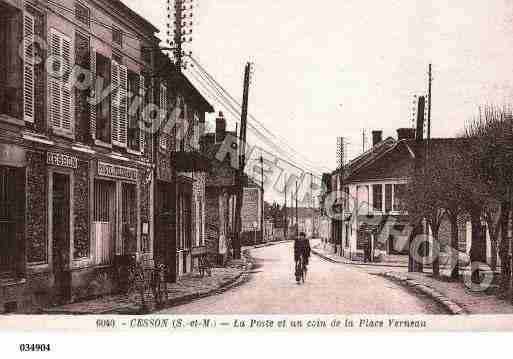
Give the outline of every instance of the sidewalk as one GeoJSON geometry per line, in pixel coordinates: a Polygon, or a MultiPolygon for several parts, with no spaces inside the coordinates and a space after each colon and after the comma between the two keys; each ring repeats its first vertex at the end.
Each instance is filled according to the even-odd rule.
{"type": "Polygon", "coordinates": [[[420,290],[442,304],[454,314],[513,314],[513,305],[493,294],[471,292],[465,286],[463,282],[452,282],[435,278],[429,273],[388,272],[381,274],[384,276],[395,281],[399,282],[403,285],[409,286],[420,290]]]}
{"type": "MultiPolygon", "coordinates": [[[[202,278],[196,273],[190,274],[184,277],[177,283],[168,284],[167,288],[168,292],[168,302],[161,308],[155,308],[153,299],[149,300],[151,308],[150,311],[158,309],[164,309],[223,292],[242,284],[246,281],[248,272],[252,265],[249,250],[282,244],[291,241],[279,241],[266,243],[253,246],[246,246],[242,248],[244,255],[242,260],[234,260],[229,263],[226,268],[213,268],[211,277],[207,276],[202,278]]],[[[109,295],[91,300],[69,304],[61,306],[42,309],[41,314],[82,315],[121,314],[142,314],[143,312],[139,304],[132,301],[125,295],[109,295]]],[[[150,298],[152,294],[148,293],[144,298],[150,298]]]]}
{"type": "Polygon", "coordinates": [[[390,256],[383,262],[369,262],[365,263],[360,261],[354,261],[347,259],[335,254],[331,251],[325,250],[322,243],[315,243],[312,248],[312,252],[322,258],[331,262],[359,266],[379,267],[398,268],[408,268],[408,256],[390,256]]]}
{"type": "Polygon", "coordinates": [[[394,263],[366,263],[350,261],[340,257],[323,249],[321,244],[315,244],[312,251],[317,255],[326,260],[336,263],[352,265],[358,266],[362,268],[371,269],[370,273],[381,275],[402,285],[407,286],[424,293],[443,306],[453,314],[513,314],[513,306],[506,301],[499,298],[493,294],[472,292],[467,289],[462,281],[452,282],[442,279],[435,279],[430,272],[430,268],[426,268],[426,273],[411,273],[407,272],[407,258],[405,258],[405,264],[397,263],[397,256],[394,263]]]}
{"type": "MultiPolygon", "coordinates": [[[[244,274],[251,265],[250,261],[247,257],[242,260],[234,261],[230,262],[226,268],[213,268],[211,277],[207,276],[201,277],[196,273],[190,274],[181,278],[178,283],[168,284],[167,288],[168,292],[168,302],[161,308],[156,308],[151,299],[150,304],[150,311],[158,309],[168,308],[194,300],[222,292],[244,282],[244,274]]],[[[41,314],[80,315],[121,314],[144,314],[139,304],[132,301],[125,295],[109,295],[97,299],[74,303],[61,306],[44,309],[41,314]]],[[[151,297],[151,294],[147,293],[146,297],[151,297]]]]}

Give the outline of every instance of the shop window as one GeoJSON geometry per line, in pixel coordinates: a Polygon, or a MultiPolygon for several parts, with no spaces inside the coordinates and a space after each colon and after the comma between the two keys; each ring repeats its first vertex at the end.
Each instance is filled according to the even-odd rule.
{"type": "Polygon", "coordinates": [[[385,212],[388,213],[392,211],[392,197],[393,185],[391,184],[386,184],[385,187],[385,212]]]}
{"type": "Polygon", "coordinates": [[[0,273],[14,272],[16,265],[16,252],[17,248],[16,243],[16,222],[17,204],[16,181],[16,173],[15,169],[4,167],[0,167],[0,273]]]}
{"type": "MultiPolygon", "coordinates": [[[[19,42],[21,24],[22,20],[21,12],[4,3],[0,3],[0,42],[2,45],[0,48],[0,116],[4,115],[19,119],[22,119],[22,93],[23,83],[21,72],[22,62],[17,53],[19,42]]],[[[27,83],[26,87],[27,91],[26,101],[27,119],[33,122],[34,114],[34,103],[33,99],[34,91],[34,73],[33,66],[29,65],[24,74],[27,83]]],[[[27,14],[27,20],[26,29],[29,33],[26,35],[32,35],[34,31],[34,18],[27,14]]]]}
{"type": "Polygon", "coordinates": [[[380,183],[379,185],[374,185],[372,186],[373,194],[373,207],[374,211],[378,211],[379,212],[383,211],[383,197],[382,199],[383,193],[383,187],[380,183]]]}

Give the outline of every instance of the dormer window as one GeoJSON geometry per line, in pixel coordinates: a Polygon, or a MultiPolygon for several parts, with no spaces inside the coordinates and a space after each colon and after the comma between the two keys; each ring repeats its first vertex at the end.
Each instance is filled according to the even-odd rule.
{"type": "Polygon", "coordinates": [[[113,27],[112,30],[112,40],[113,44],[117,45],[120,47],[124,46],[123,45],[123,34],[122,30],[116,27],[113,27]]]}
{"type": "Polygon", "coordinates": [[[90,27],[90,22],[91,18],[90,9],[86,6],[82,4],[77,2],[76,4],[75,2],[75,18],[88,27],[90,27]]]}

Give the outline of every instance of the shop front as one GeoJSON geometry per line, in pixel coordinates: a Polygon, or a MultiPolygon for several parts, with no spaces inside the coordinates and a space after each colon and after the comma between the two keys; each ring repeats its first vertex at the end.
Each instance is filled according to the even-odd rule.
{"type": "Polygon", "coordinates": [[[26,151],[21,147],[9,144],[0,144],[0,312],[16,312],[23,304],[23,295],[26,288],[25,255],[25,238],[24,234],[25,196],[26,151]]]}

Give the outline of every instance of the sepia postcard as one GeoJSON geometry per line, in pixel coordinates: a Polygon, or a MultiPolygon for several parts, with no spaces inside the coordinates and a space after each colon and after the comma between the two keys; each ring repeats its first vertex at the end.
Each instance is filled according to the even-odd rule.
{"type": "MultiPolygon", "coordinates": [[[[64,331],[179,333],[186,332],[368,332],[513,331],[513,2],[504,0],[483,1],[351,0],[335,1],[119,0],[0,0],[0,332],[64,331]]],[[[19,343],[19,352],[52,352],[51,344],[19,343]]]]}

